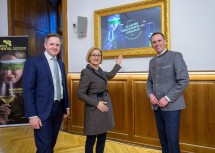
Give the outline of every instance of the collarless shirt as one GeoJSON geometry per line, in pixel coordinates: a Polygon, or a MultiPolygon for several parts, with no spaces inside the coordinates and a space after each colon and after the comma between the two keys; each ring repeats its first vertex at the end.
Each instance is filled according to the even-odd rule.
{"type": "Polygon", "coordinates": [[[163,52],[159,55],[157,53],[157,57],[161,56],[163,54],[168,50],[166,49],[163,50],[165,51],[161,51],[163,52]]]}
{"type": "MultiPolygon", "coordinates": [[[[54,57],[50,56],[45,50],[45,53],[44,53],[49,65],[51,72],[53,81],[54,89],[54,100],[57,100],[56,96],[57,98],[56,91],[56,79],[54,73],[54,64],[55,64],[52,58],[55,58],[57,61],[56,57],[54,57]]],[[[58,61],[57,63],[58,69],[60,82],[60,86],[61,90],[60,89],[61,93],[61,99],[63,99],[63,92],[62,79],[62,75],[61,70],[59,66],[58,61]]]]}

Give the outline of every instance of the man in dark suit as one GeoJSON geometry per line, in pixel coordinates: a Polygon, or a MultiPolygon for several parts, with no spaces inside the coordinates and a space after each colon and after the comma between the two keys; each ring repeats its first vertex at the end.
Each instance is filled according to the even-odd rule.
{"type": "Polygon", "coordinates": [[[45,39],[44,48],[45,46],[45,51],[42,55],[28,59],[25,64],[24,68],[23,77],[23,92],[25,111],[25,115],[29,120],[30,126],[34,129],[34,133],[35,141],[37,149],[37,153],[53,153],[54,148],[60,128],[62,122],[63,116],[66,117],[69,115],[69,100],[67,91],[66,78],[65,70],[63,62],[56,59],[56,57],[60,51],[61,43],[61,37],[57,34],[48,34],[45,39]]]}
{"type": "Polygon", "coordinates": [[[179,135],[180,117],[181,109],[185,109],[185,104],[183,94],[183,92],[189,83],[189,77],[187,67],[181,53],[172,51],[168,51],[166,48],[166,39],[162,33],[153,33],[150,39],[152,46],[155,50],[157,52],[157,56],[150,60],[149,67],[149,73],[147,83],[147,92],[154,111],[158,132],[160,141],[162,148],[162,153],[180,153],[179,140],[179,135]]]}

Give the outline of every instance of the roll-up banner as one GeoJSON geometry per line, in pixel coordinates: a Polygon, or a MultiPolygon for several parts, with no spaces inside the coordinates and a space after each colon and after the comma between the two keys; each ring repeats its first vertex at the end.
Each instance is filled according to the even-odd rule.
{"type": "Polygon", "coordinates": [[[28,120],[24,116],[24,108],[22,92],[22,76],[23,72],[24,64],[28,56],[28,36],[8,36],[6,37],[0,37],[0,127],[15,126],[19,126],[28,124],[28,120]]]}

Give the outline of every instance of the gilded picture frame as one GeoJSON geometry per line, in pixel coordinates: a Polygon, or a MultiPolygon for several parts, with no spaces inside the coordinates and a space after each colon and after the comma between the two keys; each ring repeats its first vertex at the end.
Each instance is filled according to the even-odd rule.
{"type": "Polygon", "coordinates": [[[104,58],[110,58],[115,57],[121,54],[125,57],[148,56],[153,56],[157,53],[153,49],[150,44],[150,35],[154,32],[161,32],[165,35],[168,49],[170,49],[170,45],[169,14],[169,0],[149,0],[124,5],[103,9],[94,11],[94,43],[95,47],[100,47],[103,51],[104,58]],[[115,32],[118,30],[120,32],[115,32]]]}

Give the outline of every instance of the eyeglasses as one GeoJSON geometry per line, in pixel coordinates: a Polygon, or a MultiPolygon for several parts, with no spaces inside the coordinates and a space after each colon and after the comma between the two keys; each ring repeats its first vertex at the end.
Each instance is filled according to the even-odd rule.
{"type": "Polygon", "coordinates": [[[95,57],[100,58],[101,58],[101,54],[94,54],[90,55],[92,58],[97,58],[95,57]]]}

